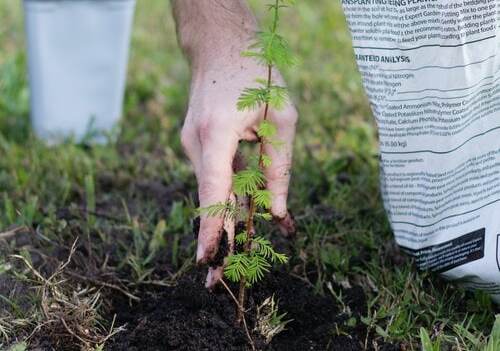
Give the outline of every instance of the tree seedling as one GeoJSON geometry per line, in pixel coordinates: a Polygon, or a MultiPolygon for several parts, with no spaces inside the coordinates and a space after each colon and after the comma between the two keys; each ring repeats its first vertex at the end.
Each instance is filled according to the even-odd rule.
{"type": "Polygon", "coordinates": [[[295,65],[295,59],[291,54],[287,41],[278,32],[281,9],[293,3],[293,0],[276,0],[267,6],[272,14],[272,23],[267,31],[258,32],[254,43],[241,55],[255,59],[267,68],[267,77],[257,79],[258,87],[248,87],[243,90],[237,102],[237,107],[240,111],[264,108],[263,119],[257,128],[258,142],[258,154],[246,168],[234,174],[233,179],[233,192],[240,198],[248,198],[248,208],[242,208],[232,201],[228,200],[224,203],[218,203],[201,209],[201,213],[210,216],[221,216],[226,219],[244,222],[243,229],[236,232],[235,241],[237,249],[228,256],[223,275],[229,280],[239,284],[237,322],[244,320],[246,289],[263,279],[265,273],[269,271],[273,264],[283,264],[288,261],[288,257],[281,253],[276,252],[270,241],[262,236],[256,234],[255,219],[271,220],[273,216],[269,213],[272,202],[272,193],[266,189],[267,181],[263,171],[272,164],[272,160],[265,152],[264,144],[271,145],[276,148],[280,147],[281,141],[276,139],[277,127],[268,119],[270,109],[279,110],[283,109],[289,100],[287,87],[277,85],[273,80],[273,69],[295,65]]]}

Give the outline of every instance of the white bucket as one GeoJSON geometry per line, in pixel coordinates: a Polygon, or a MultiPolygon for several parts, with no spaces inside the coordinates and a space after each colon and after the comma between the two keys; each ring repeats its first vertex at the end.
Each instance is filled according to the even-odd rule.
{"type": "Polygon", "coordinates": [[[87,136],[89,132],[108,133],[114,128],[121,117],[130,39],[135,4],[135,0],[24,0],[25,21],[27,41],[30,88],[31,90],[31,118],[35,134],[53,143],[72,136],[78,141],[87,136]]]}

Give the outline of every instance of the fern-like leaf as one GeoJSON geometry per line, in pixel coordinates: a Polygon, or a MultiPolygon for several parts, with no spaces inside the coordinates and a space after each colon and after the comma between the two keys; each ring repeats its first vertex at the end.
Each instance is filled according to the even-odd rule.
{"type": "Polygon", "coordinates": [[[259,281],[263,278],[265,273],[269,272],[271,265],[263,256],[257,255],[253,255],[249,258],[246,276],[247,280],[251,285],[259,281]]]}
{"type": "Polygon", "coordinates": [[[267,103],[269,99],[269,93],[267,88],[245,88],[239,97],[237,103],[237,108],[239,111],[250,110],[255,110],[263,104],[267,103]]]}
{"type": "Polygon", "coordinates": [[[268,155],[264,154],[261,157],[261,159],[263,167],[267,168],[267,167],[271,166],[272,162],[272,160],[268,155]]]}
{"type": "Polygon", "coordinates": [[[259,169],[255,168],[248,168],[244,170],[237,173],[233,176],[233,191],[238,195],[244,196],[245,195],[253,195],[257,190],[265,185],[265,178],[263,174],[259,169]]]}
{"type": "Polygon", "coordinates": [[[276,262],[280,262],[278,263],[284,264],[288,262],[288,256],[284,255],[286,254],[278,253],[274,252],[273,258],[272,259],[273,263],[276,262]]]}
{"type": "Polygon", "coordinates": [[[271,242],[267,239],[263,237],[259,236],[257,236],[253,238],[253,242],[256,246],[256,251],[262,256],[269,259],[273,256],[274,250],[273,250],[271,242]]]}
{"type": "Polygon", "coordinates": [[[262,138],[271,138],[275,136],[277,132],[277,128],[275,124],[267,120],[263,120],[259,125],[257,131],[258,136],[262,138]]]}
{"type": "Polygon", "coordinates": [[[225,216],[229,218],[236,218],[239,213],[239,206],[232,202],[228,201],[229,202],[222,202],[211,205],[205,207],[201,207],[197,210],[200,215],[204,214],[208,216],[208,217],[212,217],[225,216]]]}
{"type": "Polygon", "coordinates": [[[288,257],[285,254],[277,253],[272,246],[272,243],[267,239],[258,235],[257,237],[253,238],[253,242],[256,246],[256,252],[260,255],[274,263],[278,262],[282,264],[286,263],[288,261],[288,257]]]}
{"type": "Polygon", "coordinates": [[[272,200],[272,194],[269,190],[265,190],[259,189],[260,190],[256,190],[253,194],[253,198],[255,202],[256,205],[265,209],[269,209],[271,208],[272,200]]]}
{"type": "Polygon", "coordinates": [[[254,215],[255,217],[264,219],[264,220],[268,221],[272,220],[272,215],[270,213],[266,212],[256,212],[254,215]]]}
{"type": "Polygon", "coordinates": [[[250,264],[250,261],[247,255],[243,254],[236,254],[228,256],[227,266],[224,269],[224,274],[230,281],[235,282],[239,282],[243,278],[247,276],[248,272],[248,268],[250,264]]]}
{"type": "Polygon", "coordinates": [[[240,245],[242,245],[246,243],[248,239],[248,235],[247,231],[243,231],[235,236],[235,242],[240,245]]]}
{"type": "Polygon", "coordinates": [[[270,66],[277,66],[281,68],[294,66],[297,62],[296,58],[291,53],[288,42],[282,36],[272,31],[266,32],[261,32],[257,33],[257,41],[251,46],[249,51],[244,52],[243,55],[247,57],[252,57],[258,60],[262,64],[270,66]]]}
{"type": "Polygon", "coordinates": [[[266,65],[268,63],[267,62],[266,58],[262,52],[258,51],[254,51],[257,47],[257,42],[255,42],[251,47],[250,45],[250,50],[244,51],[241,54],[242,57],[246,57],[255,59],[258,63],[262,65],[266,65]]]}
{"type": "Polygon", "coordinates": [[[269,90],[269,92],[268,101],[270,106],[277,110],[282,110],[288,101],[289,100],[288,91],[286,87],[276,86],[271,86],[269,90]]]}

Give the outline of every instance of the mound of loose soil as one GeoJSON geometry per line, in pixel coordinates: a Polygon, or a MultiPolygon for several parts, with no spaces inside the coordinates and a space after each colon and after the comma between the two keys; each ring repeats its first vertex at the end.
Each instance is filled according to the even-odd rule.
{"type": "MultiPolygon", "coordinates": [[[[117,335],[106,349],[112,350],[147,351],[160,350],[250,350],[244,330],[234,325],[235,309],[233,302],[226,291],[222,288],[212,293],[203,288],[203,277],[200,272],[193,270],[181,278],[176,286],[142,292],[142,302],[130,305],[124,297],[115,297],[113,307],[119,324],[126,324],[127,330],[117,335]]],[[[262,339],[253,332],[253,337],[258,350],[363,350],[367,330],[361,325],[350,328],[348,336],[336,334],[336,326],[342,326],[348,317],[339,311],[335,302],[332,298],[314,294],[308,285],[284,272],[272,272],[261,285],[250,291],[249,305],[254,306],[273,294],[279,301],[280,312],[287,312],[286,319],[294,319],[287,326],[287,330],[275,337],[269,345],[265,345],[262,339]]],[[[365,312],[366,306],[365,298],[361,288],[353,288],[344,292],[345,300],[355,315],[365,312]]],[[[255,308],[246,314],[250,329],[254,324],[255,308]]],[[[383,348],[389,350],[394,348],[383,348]]]]}

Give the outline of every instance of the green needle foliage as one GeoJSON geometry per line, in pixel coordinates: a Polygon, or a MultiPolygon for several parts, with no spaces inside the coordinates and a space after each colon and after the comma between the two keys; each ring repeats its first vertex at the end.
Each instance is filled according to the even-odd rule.
{"type": "Polygon", "coordinates": [[[243,170],[237,173],[233,176],[233,190],[235,194],[243,196],[246,195],[250,196],[252,195],[265,185],[265,176],[259,168],[248,168],[245,170],[243,170]]]}
{"type": "Polygon", "coordinates": [[[244,249],[229,255],[223,275],[230,281],[240,283],[239,297],[238,322],[242,320],[244,311],[245,289],[262,280],[273,264],[285,264],[288,259],[286,255],[276,252],[269,240],[261,236],[255,236],[254,220],[258,218],[269,221],[273,217],[269,212],[272,202],[272,193],[265,189],[267,182],[263,171],[272,165],[272,160],[264,151],[263,145],[268,144],[274,147],[279,147],[282,142],[275,139],[277,132],[277,127],[268,118],[269,109],[279,110],[284,108],[288,102],[288,91],[286,87],[277,85],[273,82],[273,69],[293,66],[297,62],[291,53],[287,41],[277,32],[280,18],[280,10],[294,2],[289,0],[276,0],[268,6],[274,18],[269,30],[257,33],[255,42],[241,55],[255,59],[261,64],[266,66],[268,74],[266,78],[259,78],[255,80],[259,86],[244,88],[237,102],[237,107],[239,111],[252,110],[264,107],[264,116],[257,129],[257,134],[259,138],[259,151],[256,164],[238,172],[233,177],[233,192],[240,197],[249,197],[249,207],[248,211],[243,210],[231,202],[215,204],[202,209],[202,213],[212,216],[221,216],[225,218],[239,219],[245,222],[245,228],[241,233],[236,233],[235,242],[244,249]]]}

